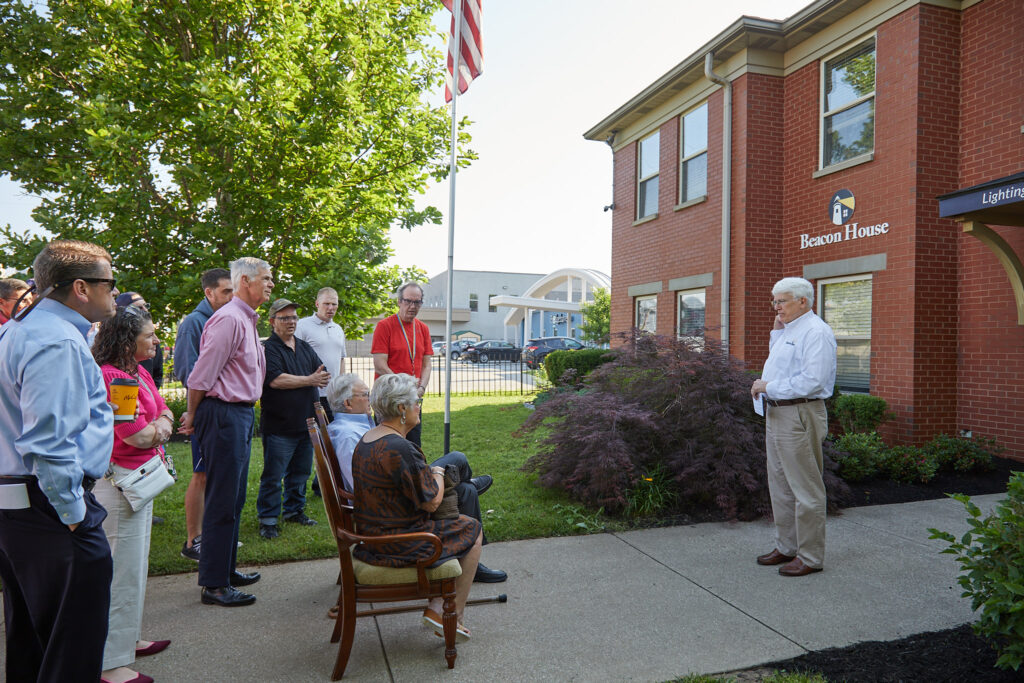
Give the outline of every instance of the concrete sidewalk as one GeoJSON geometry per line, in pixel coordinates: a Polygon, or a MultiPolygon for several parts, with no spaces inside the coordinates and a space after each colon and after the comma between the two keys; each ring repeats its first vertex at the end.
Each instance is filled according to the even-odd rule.
{"type": "MultiPolygon", "coordinates": [[[[957,565],[951,556],[938,554],[944,544],[928,540],[928,526],[959,533],[967,528],[962,505],[946,499],[909,504],[851,509],[828,520],[826,571],[803,578],[782,578],[773,567],[756,566],[753,557],[772,548],[770,522],[724,523],[491,544],[483,550],[487,565],[508,571],[509,582],[495,585],[474,584],[473,598],[507,592],[509,603],[469,608],[466,619],[474,640],[459,647],[455,670],[445,669],[442,641],[421,627],[418,613],[360,619],[344,681],[665,681],[684,674],[732,671],[817,650],[868,640],[887,640],[973,621],[973,615],[956,582],[957,565]]],[[[258,567],[264,578],[251,589],[259,597],[255,606],[229,609],[201,605],[195,574],[158,577],[149,580],[143,638],[174,640],[167,652],[136,661],[136,668],[160,681],[328,681],[338,647],[328,642],[333,623],[325,614],[336,599],[336,559],[258,567]]],[[[986,511],[1005,495],[997,494],[973,498],[986,511]]]]}

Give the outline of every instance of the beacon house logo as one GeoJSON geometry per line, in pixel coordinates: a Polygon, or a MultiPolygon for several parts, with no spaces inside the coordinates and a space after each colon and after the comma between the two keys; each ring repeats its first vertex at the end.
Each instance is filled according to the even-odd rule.
{"type": "Polygon", "coordinates": [[[833,225],[842,225],[848,222],[853,216],[855,207],[855,198],[852,192],[847,189],[841,189],[834,194],[829,203],[828,210],[828,216],[833,225]]]}

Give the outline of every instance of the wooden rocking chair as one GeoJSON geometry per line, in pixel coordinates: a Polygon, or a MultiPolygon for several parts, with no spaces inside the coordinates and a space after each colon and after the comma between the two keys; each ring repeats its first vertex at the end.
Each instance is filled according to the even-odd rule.
{"type": "Polygon", "coordinates": [[[456,579],[462,572],[459,560],[453,559],[430,569],[440,556],[442,543],[436,535],[424,532],[379,536],[365,536],[355,533],[352,505],[341,499],[340,469],[335,458],[328,459],[326,451],[328,447],[314,418],[308,418],[307,426],[314,450],[314,459],[329,523],[337,543],[341,569],[339,581],[341,587],[337,603],[338,615],[330,642],[340,642],[332,680],[338,680],[343,676],[354,640],[355,620],[360,617],[423,611],[426,599],[443,598],[442,620],[447,666],[453,669],[457,653],[455,645],[457,622],[455,607],[456,579]],[[352,547],[361,544],[383,544],[397,541],[419,541],[428,543],[434,548],[431,556],[418,562],[415,567],[399,568],[379,567],[362,562],[352,556],[352,547]],[[398,602],[415,600],[417,605],[356,610],[356,603],[398,602]]]}

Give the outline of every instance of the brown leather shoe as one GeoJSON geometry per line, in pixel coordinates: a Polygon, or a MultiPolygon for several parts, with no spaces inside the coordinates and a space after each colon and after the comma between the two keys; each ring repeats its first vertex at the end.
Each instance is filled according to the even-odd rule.
{"type": "Polygon", "coordinates": [[[779,574],[784,576],[795,577],[804,576],[816,572],[820,572],[824,569],[820,567],[811,567],[803,563],[804,562],[798,557],[779,568],[779,574]]]}
{"type": "Polygon", "coordinates": [[[791,562],[794,558],[794,556],[787,556],[783,554],[776,549],[774,549],[769,553],[758,556],[756,559],[758,565],[776,565],[791,562]]]}

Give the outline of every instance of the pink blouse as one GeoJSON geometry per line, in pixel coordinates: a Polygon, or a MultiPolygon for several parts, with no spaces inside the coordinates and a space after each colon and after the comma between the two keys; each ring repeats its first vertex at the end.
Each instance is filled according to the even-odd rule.
{"type": "MultiPolygon", "coordinates": [[[[114,431],[115,436],[111,459],[114,464],[134,470],[159,453],[157,447],[142,449],[129,445],[123,439],[141,431],[160,415],[168,407],[160,395],[150,374],[144,367],[138,366],[138,378],[140,382],[138,399],[139,409],[139,418],[133,422],[115,422],[114,431]]],[[[108,402],[110,398],[110,384],[112,380],[119,378],[137,379],[107,363],[101,367],[108,394],[108,402]]]]}

